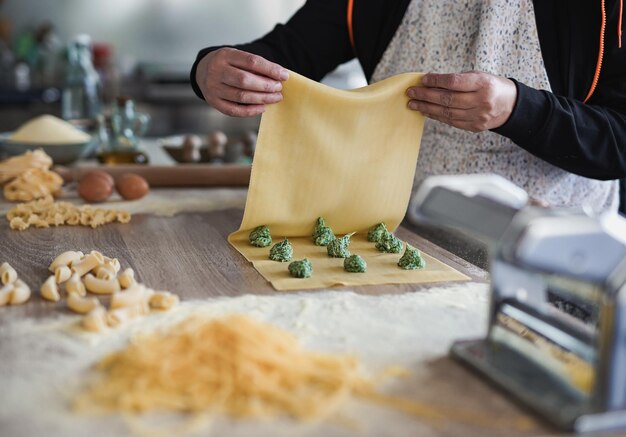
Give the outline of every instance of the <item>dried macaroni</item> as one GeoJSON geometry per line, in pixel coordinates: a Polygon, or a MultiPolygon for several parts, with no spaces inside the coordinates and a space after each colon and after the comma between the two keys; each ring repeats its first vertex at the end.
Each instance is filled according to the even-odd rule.
{"type": "Polygon", "coordinates": [[[129,212],[99,208],[95,208],[90,205],[77,206],[67,202],[55,202],[52,196],[47,196],[41,199],[32,201],[27,203],[19,204],[10,210],[7,214],[11,229],[18,230],[24,230],[30,227],[45,228],[52,226],[57,226],[68,225],[73,226],[80,225],[95,228],[102,225],[115,222],[126,223],[130,222],[131,216],[129,212]]]}
{"type": "MultiPolygon", "coordinates": [[[[82,321],[82,326],[89,331],[98,332],[110,327],[115,327],[148,314],[152,309],[159,310],[168,310],[179,303],[178,295],[165,291],[157,292],[136,281],[133,270],[129,268],[122,270],[118,259],[105,256],[99,251],[94,250],[86,255],[77,251],[68,251],[58,255],[50,265],[48,270],[56,272],[51,278],[57,278],[57,272],[69,269],[73,274],[65,281],[64,288],[67,295],[67,306],[74,312],[86,315],[82,321]],[[109,310],[104,309],[96,297],[86,298],[87,292],[99,295],[111,295],[109,310]]],[[[52,286],[50,279],[42,287],[42,293],[50,294],[47,288],[52,286]]]]}
{"type": "Polygon", "coordinates": [[[55,279],[55,276],[50,276],[42,285],[40,289],[40,293],[43,298],[50,301],[56,302],[60,300],[60,296],[55,279]]]}
{"type": "Polygon", "coordinates": [[[87,298],[80,295],[76,293],[70,292],[67,299],[67,306],[73,311],[80,314],[87,314],[100,305],[100,303],[98,299],[94,297],[87,298]]]}
{"type": "Polygon", "coordinates": [[[0,306],[21,304],[25,302],[29,299],[31,292],[30,287],[18,277],[18,275],[14,268],[9,263],[5,262],[0,265],[0,306]]]}
{"type": "MultiPolygon", "coordinates": [[[[61,300],[63,293],[67,298],[67,307],[74,312],[85,315],[81,322],[84,329],[98,333],[110,327],[116,327],[122,324],[150,313],[151,309],[168,310],[179,303],[178,296],[167,291],[157,292],[136,281],[133,270],[128,268],[119,273],[122,268],[118,259],[106,257],[100,252],[94,250],[87,254],[79,251],[67,251],[58,255],[47,268],[52,273],[39,288],[41,297],[46,300],[57,302],[61,300]],[[86,297],[87,292],[99,295],[111,295],[108,312],[97,297],[86,297]]],[[[31,289],[17,277],[15,270],[7,263],[1,263],[0,268],[0,306],[23,303],[30,297],[31,289]]]]}
{"type": "Polygon", "coordinates": [[[2,285],[10,284],[16,281],[18,277],[16,271],[9,263],[5,262],[0,265],[0,278],[2,285]]]}
{"type": "Polygon", "coordinates": [[[13,283],[14,287],[9,302],[12,305],[21,304],[25,302],[29,299],[31,294],[31,290],[29,286],[24,282],[20,279],[18,279],[13,283]]]}

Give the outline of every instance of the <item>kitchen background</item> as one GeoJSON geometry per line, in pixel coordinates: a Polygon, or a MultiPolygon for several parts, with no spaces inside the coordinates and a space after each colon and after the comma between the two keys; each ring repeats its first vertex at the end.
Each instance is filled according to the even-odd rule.
{"type": "MultiPolygon", "coordinates": [[[[79,34],[89,34],[93,43],[95,67],[103,84],[105,103],[110,104],[116,95],[127,95],[137,102],[139,110],[149,113],[152,118],[148,135],[159,136],[183,133],[205,133],[215,129],[229,130],[229,124],[257,125],[259,120],[233,120],[218,113],[196,98],[188,83],[189,70],[199,48],[212,45],[247,42],[267,32],[278,22],[285,21],[303,4],[304,0],[110,0],[0,0],[0,132],[10,131],[35,115],[43,113],[61,114],[61,93],[67,75],[65,48],[79,34]]],[[[357,63],[350,63],[328,76],[326,82],[336,87],[351,88],[364,85],[365,81],[357,63]]]]}

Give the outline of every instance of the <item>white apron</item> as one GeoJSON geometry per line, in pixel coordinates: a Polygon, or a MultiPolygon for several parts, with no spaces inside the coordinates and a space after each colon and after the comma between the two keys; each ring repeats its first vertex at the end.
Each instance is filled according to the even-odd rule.
{"type": "MultiPolygon", "coordinates": [[[[412,71],[450,73],[477,70],[505,77],[512,77],[533,88],[551,90],[540,48],[532,0],[412,0],[397,31],[376,68],[372,78],[373,83],[396,74],[412,71]]],[[[414,187],[418,185],[429,175],[447,174],[495,173],[503,176],[524,189],[533,197],[546,201],[553,206],[575,206],[584,205],[596,212],[618,211],[618,181],[598,181],[578,176],[560,169],[530,154],[507,138],[492,132],[471,133],[430,119],[426,123],[417,168],[414,187]]]]}

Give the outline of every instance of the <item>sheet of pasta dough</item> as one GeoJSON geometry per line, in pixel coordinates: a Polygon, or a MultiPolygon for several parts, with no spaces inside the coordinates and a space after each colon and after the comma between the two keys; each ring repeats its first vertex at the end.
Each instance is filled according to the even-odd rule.
{"type": "Polygon", "coordinates": [[[396,266],[399,255],[378,253],[362,234],[375,223],[384,222],[390,230],[395,230],[404,217],[410,196],[424,123],[423,115],[407,108],[406,88],[420,83],[421,73],[402,74],[363,88],[349,91],[331,88],[291,72],[283,88],[283,100],[277,104],[269,105],[262,118],[243,220],[239,230],[229,236],[229,240],[277,290],[306,289],[342,285],[433,282],[463,280],[467,277],[431,257],[426,257],[427,269],[417,271],[404,271],[396,266]],[[368,271],[362,275],[343,271],[343,259],[328,259],[325,248],[314,246],[310,237],[315,221],[319,216],[323,216],[336,235],[358,231],[350,247],[351,252],[362,255],[368,263],[368,271]],[[289,277],[286,264],[267,260],[269,248],[254,248],[248,242],[249,231],[260,224],[269,226],[275,243],[285,236],[294,244],[294,259],[310,258],[315,272],[311,278],[297,279],[289,277]]]}

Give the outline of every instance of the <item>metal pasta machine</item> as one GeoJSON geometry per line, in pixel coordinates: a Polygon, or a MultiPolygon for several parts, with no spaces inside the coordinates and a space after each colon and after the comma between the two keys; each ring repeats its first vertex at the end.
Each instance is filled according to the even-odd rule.
{"type": "Polygon", "coordinates": [[[530,207],[526,192],[501,177],[488,175],[463,175],[459,176],[437,176],[426,179],[415,194],[409,209],[409,220],[454,228],[487,242],[490,249],[491,292],[488,333],[485,339],[458,341],[452,346],[451,355],[500,387],[549,421],[563,429],[580,433],[626,430],[626,220],[614,214],[594,216],[581,210],[530,207]]]}

